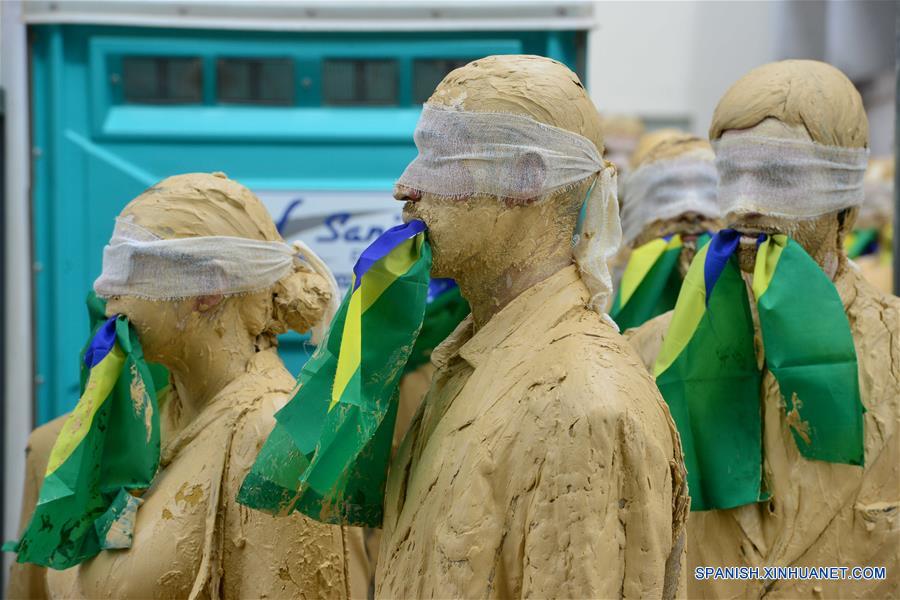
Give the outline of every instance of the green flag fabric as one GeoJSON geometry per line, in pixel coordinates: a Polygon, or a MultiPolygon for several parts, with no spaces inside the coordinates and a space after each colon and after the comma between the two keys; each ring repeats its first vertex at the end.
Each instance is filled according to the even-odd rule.
{"type": "MultiPolygon", "coordinates": [[[[733,230],[722,230],[696,256],[685,279],[671,323],[655,366],[656,382],[670,408],[682,438],[693,510],[726,509],[767,499],[762,470],[763,460],[760,395],[761,372],[757,367],[753,344],[754,329],[747,291],[734,255],[741,236],[733,230]]],[[[863,408],[859,393],[857,360],[849,323],[833,283],[797,243],[782,235],[772,235],[759,243],[752,287],[757,304],[766,364],[778,383],[795,443],[802,455],[808,459],[855,465],[863,465],[863,408]]]]}
{"type": "Polygon", "coordinates": [[[397,407],[398,385],[414,347],[425,314],[431,264],[431,253],[422,221],[413,221],[388,230],[363,252],[354,269],[354,283],[331,324],[328,335],[301,371],[295,396],[276,416],[276,425],[239,490],[238,503],[277,515],[297,510],[321,522],[371,526],[381,525],[384,489],[397,407]]]}
{"type": "MultiPolygon", "coordinates": [[[[684,250],[683,240],[679,234],[653,240],[634,249],[628,261],[609,313],[622,331],[641,325],[645,322],[674,308],[682,283],[682,278],[678,268],[679,257],[684,250]]],[[[702,234],[697,240],[697,249],[702,248],[710,239],[709,234],[702,234]]]]}
{"type": "MultiPolygon", "coordinates": [[[[112,316],[100,324],[83,353],[81,398],[64,425],[53,447],[34,513],[20,540],[3,548],[17,553],[17,560],[57,569],[66,569],[93,557],[102,550],[130,548],[133,537],[134,518],[141,501],[140,496],[150,485],[158,467],[160,447],[157,389],[150,366],[146,362],[135,331],[124,316],[112,316]]],[[[101,319],[104,307],[103,302],[91,296],[88,302],[92,323],[101,319]]]]}

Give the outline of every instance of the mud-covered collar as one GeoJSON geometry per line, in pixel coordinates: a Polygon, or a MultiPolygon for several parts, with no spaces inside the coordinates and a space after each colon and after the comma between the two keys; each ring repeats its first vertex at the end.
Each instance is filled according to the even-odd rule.
{"type": "Polygon", "coordinates": [[[492,317],[481,329],[475,331],[472,316],[467,317],[447,339],[433,350],[431,360],[436,367],[442,368],[458,356],[467,362],[474,368],[478,368],[494,349],[504,351],[518,342],[521,336],[533,336],[536,331],[548,329],[573,308],[586,305],[590,298],[590,294],[575,265],[566,267],[521,293],[492,317]]]}

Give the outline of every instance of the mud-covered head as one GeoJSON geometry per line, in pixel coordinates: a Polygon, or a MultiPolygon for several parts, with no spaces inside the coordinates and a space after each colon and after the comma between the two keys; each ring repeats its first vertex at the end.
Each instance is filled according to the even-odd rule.
{"type": "Polygon", "coordinates": [[[744,233],[740,253],[742,269],[752,269],[757,235],[761,233],[785,233],[794,238],[833,276],[841,256],[844,235],[852,229],[862,197],[862,175],[868,138],[868,122],[859,92],[841,71],[825,63],[808,60],[789,60],[768,64],[753,70],[736,82],[724,95],[714,112],[709,134],[716,148],[720,182],[720,199],[726,212],[726,224],[744,233]]]}
{"type": "Polygon", "coordinates": [[[622,211],[624,243],[636,247],[664,236],[680,234],[687,250],[692,255],[698,235],[717,230],[721,227],[719,209],[716,198],[715,154],[707,140],[676,129],[663,129],[648,133],[641,138],[631,160],[631,172],[626,180],[622,211]]]}
{"type": "Polygon", "coordinates": [[[332,303],[333,289],[326,273],[319,273],[307,263],[294,257],[294,250],[283,241],[263,204],[250,190],[220,173],[192,173],[166,178],[136,197],[120,213],[113,238],[104,255],[104,272],[95,285],[99,294],[108,297],[107,314],[125,314],[138,330],[147,359],[164,364],[192,339],[211,342],[225,337],[225,329],[237,328],[241,334],[259,338],[264,346],[272,342],[275,335],[291,329],[303,333],[322,321],[332,303]],[[246,274],[232,270],[225,263],[240,265],[244,256],[253,266],[246,274]],[[171,240],[181,240],[194,245],[161,247],[171,240]],[[142,241],[151,241],[145,252],[142,241]],[[160,249],[151,248],[160,241],[160,249]],[[113,250],[119,244],[125,249],[113,250]]]}
{"type": "Polygon", "coordinates": [[[631,161],[645,132],[645,125],[639,117],[633,115],[615,114],[602,114],[602,131],[606,148],[605,157],[616,166],[617,170],[621,176],[629,170],[631,161]]]}
{"type": "MultiPolygon", "coordinates": [[[[440,194],[399,184],[395,191],[396,199],[407,201],[404,211],[405,218],[418,218],[426,221],[434,255],[434,276],[458,278],[473,270],[489,270],[499,273],[518,266],[522,268],[564,248],[571,253],[571,239],[582,204],[596,174],[564,186],[550,193],[540,193],[544,165],[538,155],[520,155],[507,166],[512,169],[525,169],[534,180],[534,196],[514,198],[482,193],[464,194],[440,194]]],[[[426,105],[435,109],[472,113],[514,115],[582,136],[589,140],[590,150],[597,157],[602,156],[603,146],[600,117],[576,74],[559,62],[538,56],[504,55],[479,59],[449,73],[438,86],[426,105]]],[[[477,170],[478,165],[473,161],[466,164],[477,170]]]]}

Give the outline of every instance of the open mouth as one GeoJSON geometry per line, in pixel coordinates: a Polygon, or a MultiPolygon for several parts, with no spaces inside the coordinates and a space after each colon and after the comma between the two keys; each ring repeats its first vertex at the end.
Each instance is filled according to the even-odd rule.
{"type": "Polygon", "coordinates": [[[756,245],[762,236],[767,236],[781,233],[772,228],[766,227],[756,227],[752,226],[744,227],[737,226],[733,228],[740,234],[740,245],[745,246],[756,245]]]}

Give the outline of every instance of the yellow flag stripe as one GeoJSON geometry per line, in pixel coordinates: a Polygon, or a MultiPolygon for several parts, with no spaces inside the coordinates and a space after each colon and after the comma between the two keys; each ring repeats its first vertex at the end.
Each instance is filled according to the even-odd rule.
{"type": "Polygon", "coordinates": [[[643,280],[658,260],[666,251],[680,246],[681,242],[679,235],[675,235],[667,242],[662,238],[653,240],[635,249],[632,253],[622,277],[620,285],[620,306],[626,305],[643,280]]]}
{"type": "Polygon", "coordinates": [[[362,339],[362,315],[373,305],[389,286],[411,269],[418,260],[424,236],[418,235],[399,245],[377,264],[368,270],[359,286],[352,294],[345,319],[329,411],[337,404],[354,374],[360,366],[362,339]]]}
{"type": "Polygon", "coordinates": [[[755,263],[752,284],[752,289],[757,302],[767,290],[772,280],[781,254],[787,242],[787,235],[775,235],[769,237],[759,246],[755,263]]]}
{"type": "Polygon", "coordinates": [[[84,392],[72,413],[66,421],[51,451],[46,474],[51,474],[68,459],[90,430],[94,417],[111,392],[122,370],[126,357],[117,343],[103,360],[92,368],[84,392]]]}
{"type": "Polygon", "coordinates": [[[671,366],[690,341],[706,310],[705,301],[705,275],[704,268],[707,254],[710,244],[706,244],[703,248],[698,251],[688,270],[680,291],[670,326],[665,335],[664,341],[654,367],[654,376],[657,377],[671,366]]]}

